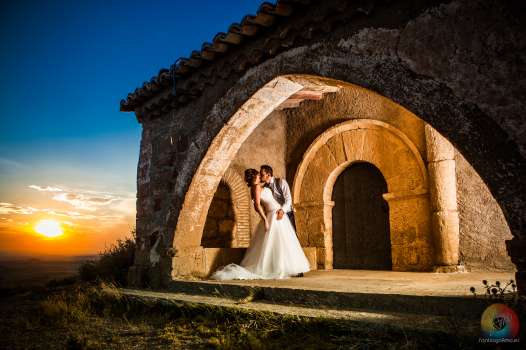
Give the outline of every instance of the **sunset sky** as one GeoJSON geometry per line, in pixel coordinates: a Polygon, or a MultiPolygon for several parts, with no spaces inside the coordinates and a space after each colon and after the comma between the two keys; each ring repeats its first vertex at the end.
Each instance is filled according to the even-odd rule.
{"type": "Polygon", "coordinates": [[[1,69],[0,190],[0,256],[15,255],[78,255],[98,253],[117,239],[127,236],[135,223],[136,168],[138,159],[141,128],[133,114],[119,112],[119,101],[162,68],[168,68],[179,56],[188,56],[193,49],[199,49],[203,41],[210,41],[217,32],[226,30],[231,23],[240,21],[243,15],[255,12],[261,2],[248,0],[223,2],[209,1],[36,1],[3,2],[0,6],[1,69]],[[65,233],[51,239],[35,231],[35,227],[40,220],[52,220],[58,224],[65,233]]]}

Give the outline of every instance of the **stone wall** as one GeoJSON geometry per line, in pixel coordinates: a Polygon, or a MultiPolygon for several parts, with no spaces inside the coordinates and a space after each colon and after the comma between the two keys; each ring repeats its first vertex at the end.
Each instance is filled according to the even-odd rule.
{"type": "Polygon", "coordinates": [[[506,250],[505,241],[511,239],[512,235],[501,209],[485,183],[461,154],[456,149],[455,154],[457,186],[457,198],[460,221],[460,258],[469,270],[478,271],[497,271],[502,270],[513,271],[515,268],[506,250]]]}

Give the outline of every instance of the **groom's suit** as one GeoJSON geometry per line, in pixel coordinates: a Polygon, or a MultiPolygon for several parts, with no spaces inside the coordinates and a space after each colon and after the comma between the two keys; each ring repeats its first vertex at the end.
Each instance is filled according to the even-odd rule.
{"type": "Polygon", "coordinates": [[[271,190],[276,201],[281,205],[283,210],[288,216],[295,230],[295,224],[293,211],[292,204],[292,198],[289,186],[285,179],[279,178],[271,177],[270,181],[267,185],[271,190]]]}

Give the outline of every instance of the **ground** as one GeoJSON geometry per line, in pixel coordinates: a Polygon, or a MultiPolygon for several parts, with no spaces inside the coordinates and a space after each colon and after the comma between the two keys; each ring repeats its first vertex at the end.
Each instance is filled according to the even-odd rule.
{"type": "Polygon", "coordinates": [[[306,349],[363,349],[401,349],[474,348],[467,341],[437,333],[415,332],[403,332],[387,329],[353,326],[341,320],[285,315],[269,312],[258,312],[207,306],[191,303],[175,303],[125,297],[109,285],[93,285],[78,284],[70,286],[33,290],[20,294],[3,297],[0,302],[1,314],[0,331],[3,336],[0,341],[0,348],[11,349],[201,349],[306,349]]]}
{"type": "MultiPolygon", "coordinates": [[[[19,286],[15,288],[0,288],[0,349],[398,349],[463,349],[482,348],[478,342],[478,320],[471,319],[469,325],[461,318],[452,318],[448,315],[430,315],[402,313],[391,311],[355,310],[344,305],[328,307],[321,300],[317,305],[281,304],[267,300],[256,293],[243,298],[196,294],[118,288],[108,283],[84,283],[71,275],[65,279],[57,278],[49,268],[42,267],[39,281],[52,280],[45,285],[19,286]]],[[[410,273],[405,273],[405,279],[395,273],[390,275],[385,272],[336,272],[332,277],[332,286],[327,284],[328,273],[313,271],[300,278],[283,281],[283,289],[297,289],[312,284],[314,297],[316,287],[341,288],[340,294],[374,286],[380,280],[398,279],[398,286],[406,285],[406,292],[426,285],[432,289],[446,280],[466,280],[466,275],[434,275],[439,279],[429,284],[415,280],[410,284],[410,273]],[[345,284],[351,274],[355,283],[345,284]]],[[[256,291],[275,287],[276,281],[254,282],[244,285],[256,291]]],[[[38,277],[36,266],[26,263],[32,268],[19,276],[17,281],[23,281],[30,273],[38,277]]],[[[435,298],[454,287],[452,282],[436,290],[435,298]]],[[[217,288],[217,284],[211,282],[185,281],[217,288]]],[[[225,288],[233,288],[243,283],[238,281],[225,284],[225,288]]],[[[55,270],[58,275],[63,276],[65,267],[55,270]]],[[[483,348],[495,348],[489,344],[483,348]]]]}

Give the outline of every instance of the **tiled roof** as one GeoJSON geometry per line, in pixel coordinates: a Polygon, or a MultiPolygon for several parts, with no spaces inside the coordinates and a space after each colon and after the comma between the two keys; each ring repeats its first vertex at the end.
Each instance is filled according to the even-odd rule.
{"type": "MultiPolygon", "coordinates": [[[[120,102],[120,111],[133,111],[150,99],[162,91],[174,86],[175,82],[180,79],[184,79],[200,68],[209,64],[220,57],[234,46],[242,45],[265,30],[275,26],[280,19],[290,16],[296,7],[309,4],[311,0],[279,0],[274,4],[266,2],[260,5],[256,15],[248,15],[243,18],[240,23],[231,24],[226,33],[223,32],[216,34],[211,43],[206,42],[202,44],[201,50],[192,52],[190,57],[180,58],[168,69],[161,69],[158,74],[142,85],[120,102]]],[[[180,87],[175,87],[176,94],[180,87]]]]}

